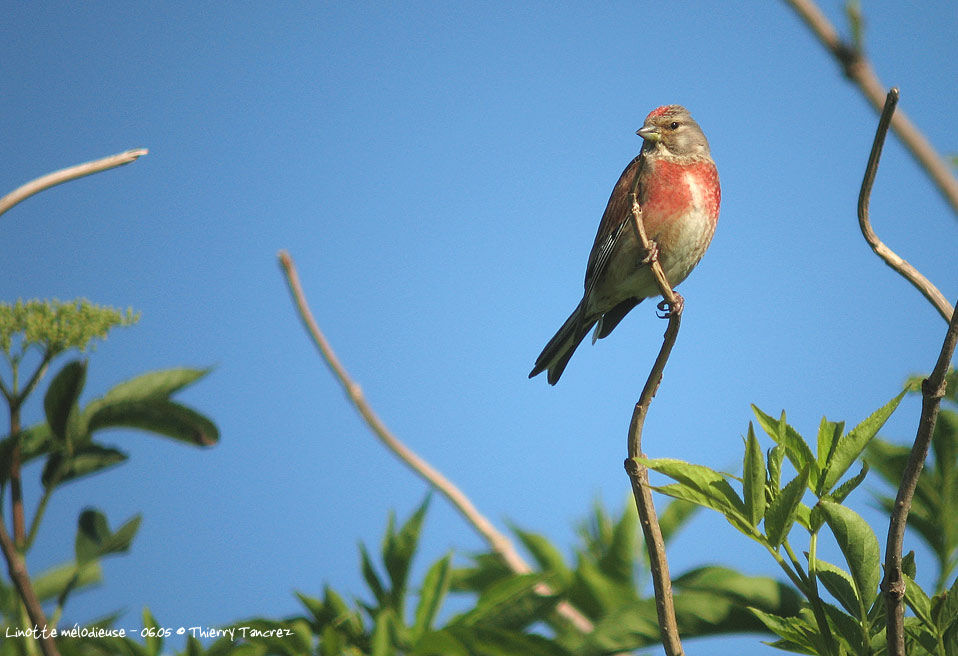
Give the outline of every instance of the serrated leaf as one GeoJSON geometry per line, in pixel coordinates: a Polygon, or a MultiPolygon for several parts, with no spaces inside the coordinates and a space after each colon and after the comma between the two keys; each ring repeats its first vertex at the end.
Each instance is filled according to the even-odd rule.
{"type": "Polygon", "coordinates": [[[932,618],[932,601],[916,582],[907,574],[903,573],[903,578],[905,582],[905,601],[915,614],[929,629],[934,630],[937,628],[935,623],[932,618]]]}
{"type": "Polygon", "coordinates": [[[767,507],[764,519],[764,527],[766,538],[773,549],[777,549],[785,540],[795,520],[797,510],[808,484],[809,470],[805,469],[782,489],[767,507]]]}
{"type": "Polygon", "coordinates": [[[844,430],[844,422],[830,422],[824,416],[821,421],[817,437],[817,458],[816,460],[820,470],[824,471],[844,430]]]}
{"type": "Polygon", "coordinates": [[[850,613],[856,616],[860,615],[860,608],[854,582],[850,574],[844,570],[826,561],[820,559],[816,560],[816,571],[818,578],[833,597],[850,613]]]}
{"type": "Polygon", "coordinates": [[[754,537],[756,533],[755,529],[748,524],[743,515],[727,514],[725,505],[718,503],[713,499],[698,491],[682,484],[677,483],[663,486],[650,486],[652,490],[684,502],[688,502],[703,507],[712,509],[724,515],[727,521],[738,530],[749,537],[754,537]]]}
{"type": "Polygon", "coordinates": [[[51,381],[44,398],[44,409],[47,421],[54,436],[63,442],[67,437],[67,427],[70,415],[75,409],[86,378],[87,364],[85,360],[73,360],[65,365],[51,381]]]}
{"type": "Polygon", "coordinates": [[[653,470],[668,476],[682,485],[692,488],[713,501],[715,507],[727,515],[733,514],[740,521],[745,522],[744,503],[726,479],[726,475],[706,467],[674,459],[666,458],[652,459],[637,457],[636,461],[653,470]]]}
{"type": "Polygon", "coordinates": [[[102,405],[89,416],[88,427],[89,432],[102,429],[120,427],[137,428],[176,439],[196,446],[209,446],[215,444],[219,438],[218,430],[213,422],[203,415],[192,409],[177,403],[162,399],[116,401],[102,405]]]}
{"type": "Polygon", "coordinates": [[[878,594],[878,586],[880,575],[880,549],[878,541],[870,526],[857,513],[846,507],[823,498],[819,504],[844,556],[856,587],[857,596],[866,609],[870,607],[878,594]]]}
{"type": "Polygon", "coordinates": [[[765,626],[771,632],[802,649],[800,653],[813,654],[817,653],[815,646],[809,636],[816,630],[801,617],[782,617],[771,614],[752,607],[748,607],[749,611],[753,613],[765,626]]]}
{"type": "Polygon", "coordinates": [[[777,445],[767,450],[767,500],[773,498],[780,491],[781,483],[781,469],[785,454],[785,446],[777,445]]]}
{"type": "Polygon", "coordinates": [[[784,409],[780,419],[775,419],[762,411],[756,406],[752,404],[752,409],[759,423],[770,437],[778,444],[785,448],[785,454],[797,471],[809,470],[808,480],[813,490],[818,488],[819,471],[817,463],[808,445],[799,433],[786,422],[784,409]]]}
{"type": "Polygon", "coordinates": [[[863,460],[860,472],[854,477],[844,482],[829,495],[831,499],[838,503],[842,503],[852,491],[858,487],[864,480],[867,475],[869,468],[867,461],[863,460]]]}
{"type": "Polygon", "coordinates": [[[764,516],[766,505],[765,485],[766,477],[766,468],[762,450],[755,435],[753,425],[749,422],[743,465],[743,492],[746,520],[755,528],[764,516]]]}
{"type": "Polygon", "coordinates": [[[854,428],[846,435],[838,440],[824,470],[824,474],[820,491],[820,496],[829,491],[835,485],[858,458],[867,446],[869,441],[874,437],[900,403],[906,392],[905,389],[854,428]]]}
{"type": "Polygon", "coordinates": [[[936,595],[933,602],[933,616],[939,631],[943,634],[947,631],[954,625],[958,626],[958,578],[952,584],[951,588],[940,595],[936,595]]]}
{"type": "Polygon", "coordinates": [[[431,629],[436,616],[449,589],[451,556],[447,555],[432,565],[425,576],[419,598],[419,602],[416,609],[412,629],[412,640],[417,641],[431,629]]]}

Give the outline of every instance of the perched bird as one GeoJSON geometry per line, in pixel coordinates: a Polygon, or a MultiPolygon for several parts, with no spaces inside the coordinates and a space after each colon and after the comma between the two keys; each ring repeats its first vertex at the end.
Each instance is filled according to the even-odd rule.
{"type": "Polygon", "coordinates": [[[640,154],[628,165],[615,185],[600,223],[587,265],[583,299],[537,358],[529,378],[548,370],[548,383],[555,385],[573,353],[586,334],[595,326],[593,341],[607,336],[632,308],[645,299],[660,294],[651,271],[648,256],[637,240],[632,220],[632,192],[635,187],[644,228],[668,280],[673,287],[683,281],[703,256],[712,239],[718,218],[721,194],[718,174],[704,133],[685,108],[678,105],[666,105],[653,110],[637,133],[644,141],[640,154]]]}

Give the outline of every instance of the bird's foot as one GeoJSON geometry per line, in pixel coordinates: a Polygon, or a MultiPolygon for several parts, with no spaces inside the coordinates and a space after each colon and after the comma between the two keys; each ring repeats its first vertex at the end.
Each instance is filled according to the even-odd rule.
{"type": "Polygon", "coordinates": [[[673,292],[674,298],[673,304],[666,300],[663,300],[656,305],[657,309],[660,313],[657,317],[666,319],[670,318],[674,315],[681,315],[684,305],[684,299],[678,292],[673,292]]]}

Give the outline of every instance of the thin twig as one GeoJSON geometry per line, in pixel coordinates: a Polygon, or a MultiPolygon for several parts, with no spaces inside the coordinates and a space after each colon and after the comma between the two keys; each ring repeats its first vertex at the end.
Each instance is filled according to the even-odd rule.
{"type": "MultiPolygon", "coordinates": [[[[885,101],[885,88],[876,75],[872,66],[860,49],[842,41],[834,27],[812,0],[786,0],[817,37],[826,49],[830,51],[842,67],[844,74],[855,83],[877,112],[881,110],[885,101]]],[[[918,162],[925,170],[954,211],[958,214],[958,182],[948,164],[904,113],[898,111],[892,121],[892,128],[918,162]]]]}
{"type": "Polygon", "coordinates": [[[633,189],[632,221],[638,242],[650,256],[650,265],[660,291],[669,307],[667,328],[662,346],[634,409],[630,424],[628,442],[628,457],[625,462],[642,528],[648,553],[662,643],[668,656],[681,656],[684,652],[680,641],[674,607],[669,570],[665,550],[665,544],[658,521],[651,493],[647,468],[634,459],[642,456],[641,440],[644,423],[650,404],[660,384],[665,366],[678,334],[683,303],[680,296],[673,291],[645,233],[636,194],[633,189]]]}
{"type": "Polygon", "coordinates": [[[16,548],[2,521],[0,521],[0,546],[7,564],[9,575],[18,591],[30,618],[39,634],[36,638],[45,656],[59,656],[59,652],[53,639],[47,630],[47,621],[39,601],[34,593],[26,567],[22,557],[16,548]]]}
{"type": "Polygon", "coordinates": [[[21,186],[0,199],[0,216],[15,205],[29,197],[55,185],[88,175],[120,166],[132,162],[149,152],[146,148],[140,148],[127,151],[53,172],[38,178],[21,186]]]}
{"type": "MultiPolygon", "coordinates": [[[[464,493],[441,473],[407,447],[390,431],[366,401],[358,384],[353,381],[336,356],[312,315],[301,287],[296,269],[290,255],[285,251],[280,251],[278,257],[297,310],[310,336],[327,364],[342,385],[347,395],[368,426],[383,444],[418,475],[447,498],[460,513],[501,557],[512,571],[520,574],[532,572],[530,565],[522,558],[509,538],[497,530],[487,518],[483,516],[464,493]]],[[[590,633],[594,628],[592,622],[568,602],[560,601],[555,609],[581,632],[590,633]]],[[[547,596],[556,594],[547,584],[541,583],[536,588],[537,593],[547,596]]]]}
{"type": "Polygon", "coordinates": [[[876,254],[920,291],[934,306],[947,323],[953,314],[954,309],[935,285],[931,282],[913,266],[885,245],[878,237],[871,226],[869,212],[870,195],[876,175],[883,145],[899,96],[899,90],[893,87],[887,95],[881,114],[861,187],[858,203],[858,215],[860,228],[864,237],[876,254]]]}
{"type": "Polygon", "coordinates": [[[901,568],[903,540],[906,524],[913,497],[931,442],[940,406],[940,402],[946,391],[946,374],[958,341],[958,311],[952,315],[938,359],[932,373],[922,384],[922,409],[916,437],[904,471],[891,516],[886,546],[885,575],[882,587],[885,596],[887,621],[887,648],[889,656],[904,656],[903,598],[906,591],[901,568]]]}

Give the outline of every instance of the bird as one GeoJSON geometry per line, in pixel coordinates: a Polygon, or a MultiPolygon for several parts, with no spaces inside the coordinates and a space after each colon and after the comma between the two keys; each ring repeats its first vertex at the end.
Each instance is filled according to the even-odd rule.
{"type": "Polygon", "coordinates": [[[640,152],[626,167],[613,189],[600,223],[587,263],[582,300],[537,358],[529,379],[547,370],[548,384],[556,385],[577,347],[594,326],[593,342],[609,335],[627,313],[643,300],[660,294],[650,267],[651,255],[642,248],[632,224],[632,194],[635,190],[645,232],[671,286],[681,283],[702,258],[712,239],[718,219],[721,195],[718,173],[705,134],[686,108],[680,105],[663,105],[651,111],[636,134],[644,140],[640,152]]]}

